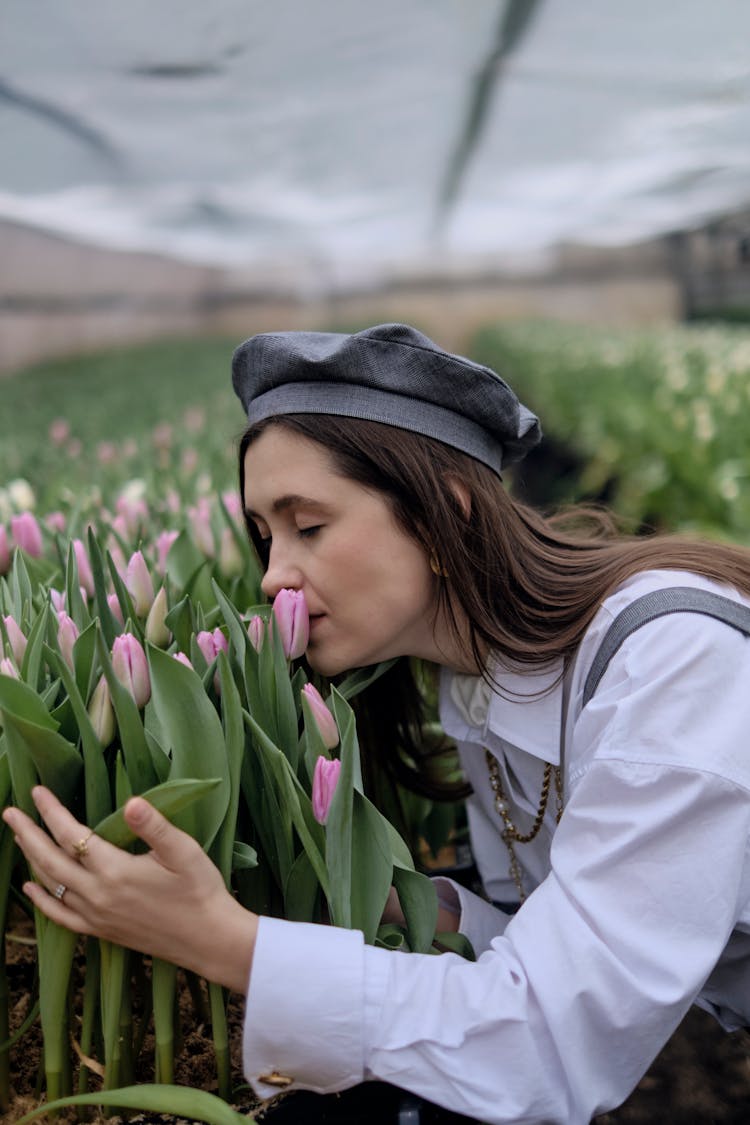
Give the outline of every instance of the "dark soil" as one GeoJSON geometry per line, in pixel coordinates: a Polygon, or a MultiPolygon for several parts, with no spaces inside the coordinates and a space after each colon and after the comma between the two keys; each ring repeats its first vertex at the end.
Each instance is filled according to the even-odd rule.
{"type": "MultiPolygon", "coordinates": [[[[623,1107],[596,1118],[596,1125],[746,1125],[750,1120],[750,1035],[742,1031],[727,1036],[707,1014],[693,1009],[623,1107]]],[[[235,1106],[240,1111],[269,1125],[383,1125],[397,1124],[395,1091],[380,1084],[368,1084],[368,1090],[352,1091],[340,1097],[319,1098],[306,1094],[284,1095],[262,1108],[248,1090],[238,1090],[235,1106]]],[[[196,1020],[195,1006],[187,988],[182,988],[182,1049],[176,1064],[175,1082],[215,1092],[216,1082],[210,1028],[196,1020]]],[[[9,1125],[40,1102],[37,1090],[41,1041],[38,1021],[11,1053],[11,1074],[15,1100],[0,1120],[9,1125]]],[[[35,953],[32,945],[9,940],[7,957],[14,1026],[20,1025],[26,1013],[33,981],[35,953]]],[[[241,1045],[242,1000],[233,996],[230,1010],[235,1088],[242,1088],[241,1045]]],[[[93,1125],[125,1125],[121,1117],[85,1116],[82,1109],[61,1120],[73,1121],[88,1120],[93,1125]]],[[[425,1106],[420,1125],[443,1125],[468,1119],[438,1113],[425,1106]]],[[[136,1114],[129,1119],[135,1125],[181,1123],[187,1119],[160,1115],[136,1114]]],[[[147,1038],[136,1079],[144,1084],[154,1080],[149,1061],[151,1055],[147,1038]]],[[[29,929],[20,921],[9,929],[23,939],[29,937],[29,929]]]]}

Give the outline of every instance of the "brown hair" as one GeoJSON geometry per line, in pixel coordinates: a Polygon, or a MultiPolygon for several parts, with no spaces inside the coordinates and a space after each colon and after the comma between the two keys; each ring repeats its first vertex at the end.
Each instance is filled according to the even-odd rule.
{"type": "MultiPolygon", "coordinates": [[[[240,446],[240,485],[244,491],[244,456],[248,446],[272,423],[325,446],[336,472],[384,495],[403,530],[433,556],[447,577],[437,578],[440,606],[460,643],[459,619],[469,620],[470,634],[463,644],[479,667],[486,651],[531,669],[559,658],[570,661],[604,598],[628,577],[645,569],[675,569],[692,571],[729,584],[750,595],[750,549],[668,535],[639,537],[617,534],[613,519],[604,512],[578,507],[549,518],[512,498],[492,470],[450,446],[408,431],[370,421],[325,415],[288,415],[255,424],[244,433],[240,446]]],[[[362,742],[374,746],[390,773],[408,786],[432,797],[457,791],[431,776],[433,753],[424,749],[419,733],[422,711],[410,663],[402,659],[357,702],[358,724],[362,742]]],[[[247,529],[262,559],[264,550],[251,520],[247,529]]]]}

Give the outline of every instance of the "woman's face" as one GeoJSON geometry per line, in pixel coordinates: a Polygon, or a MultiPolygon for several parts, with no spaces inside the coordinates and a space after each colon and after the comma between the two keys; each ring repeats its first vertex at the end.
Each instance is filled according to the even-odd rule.
{"type": "Polygon", "coordinates": [[[445,653],[435,638],[436,584],[425,551],[401,529],[383,497],[338,473],[323,446],[272,424],[249,447],[245,456],[245,508],[271,551],[262,589],[271,599],[284,587],[303,591],[310,614],[310,640],[306,658],[315,670],[327,676],[402,655],[414,655],[445,663],[445,653]]]}

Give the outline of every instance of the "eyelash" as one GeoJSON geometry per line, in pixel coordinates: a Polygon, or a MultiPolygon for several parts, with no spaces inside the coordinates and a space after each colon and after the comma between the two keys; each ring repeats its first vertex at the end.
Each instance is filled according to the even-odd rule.
{"type": "Polygon", "coordinates": [[[300,538],[311,538],[321,530],[321,525],[315,525],[307,528],[298,528],[297,532],[300,538]]]}

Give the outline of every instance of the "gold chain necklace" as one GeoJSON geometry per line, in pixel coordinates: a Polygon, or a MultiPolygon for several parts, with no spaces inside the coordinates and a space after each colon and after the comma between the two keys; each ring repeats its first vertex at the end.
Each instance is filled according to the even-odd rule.
{"type": "Polygon", "coordinates": [[[518,892],[521,904],[525,901],[526,895],[523,885],[521,869],[515,851],[515,845],[531,842],[537,835],[542,825],[548,805],[551,784],[554,776],[556,795],[556,823],[559,823],[563,811],[562,794],[562,775],[559,767],[553,767],[551,763],[545,763],[541,794],[534,821],[529,832],[522,834],[511,820],[509,812],[509,803],[502,784],[499,764],[489,750],[484,749],[489,772],[490,782],[494,797],[494,806],[504,825],[501,837],[508,850],[510,862],[510,872],[518,892]]]}

